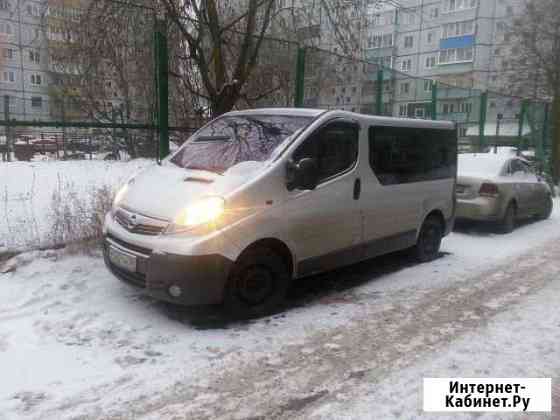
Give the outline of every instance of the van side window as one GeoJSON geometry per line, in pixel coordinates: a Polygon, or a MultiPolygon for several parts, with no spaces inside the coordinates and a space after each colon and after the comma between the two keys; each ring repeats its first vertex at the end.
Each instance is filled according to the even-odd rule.
{"type": "Polygon", "coordinates": [[[298,148],[294,153],[293,160],[296,162],[304,158],[312,158],[316,159],[320,174],[319,178],[321,182],[346,171],[353,167],[357,160],[358,152],[358,147],[359,129],[355,124],[343,122],[335,122],[322,127],[302,144],[298,148]]]}
{"type": "Polygon", "coordinates": [[[382,185],[391,185],[435,180],[455,177],[456,172],[457,153],[455,138],[456,134],[455,130],[427,129],[400,127],[387,127],[379,126],[369,128],[369,149],[370,164],[375,174],[382,185]]]}

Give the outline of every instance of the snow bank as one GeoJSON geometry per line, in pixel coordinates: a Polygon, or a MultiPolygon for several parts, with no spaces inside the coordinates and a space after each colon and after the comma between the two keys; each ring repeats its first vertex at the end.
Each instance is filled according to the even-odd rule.
{"type": "Polygon", "coordinates": [[[71,189],[73,194],[85,200],[96,190],[104,187],[115,190],[128,176],[154,162],[147,160],[136,160],[125,162],[85,160],[81,161],[57,161],[0,163],[0,221],[0,247],[11,249],[26,249],[49,244],[49,236],[52,223],[52,209],[53,193],[64,186],[71,189]]]}

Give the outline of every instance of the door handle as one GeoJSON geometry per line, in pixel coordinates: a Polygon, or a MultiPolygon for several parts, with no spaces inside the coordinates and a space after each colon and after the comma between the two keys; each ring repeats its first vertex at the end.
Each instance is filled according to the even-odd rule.
{"type": "Polygon", "coordinates": [[[358,178],[355,180],[354,187],[353,196],[354,200],[358,200],[360,198],[361,190],[361,182],[360,178],[358,178]]]}

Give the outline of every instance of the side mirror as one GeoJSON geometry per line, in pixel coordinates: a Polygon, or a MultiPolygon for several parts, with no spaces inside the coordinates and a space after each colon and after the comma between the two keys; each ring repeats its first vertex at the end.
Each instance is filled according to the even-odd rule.
{"type": "Polygon", "coordinates": [[[315,159],[311,158],[304,158],[296,163],[289,161],[287,168],[287,184],[288,190],[298,189],[303,190],[314,190],[318,183],[318,167],[315,159]]]}

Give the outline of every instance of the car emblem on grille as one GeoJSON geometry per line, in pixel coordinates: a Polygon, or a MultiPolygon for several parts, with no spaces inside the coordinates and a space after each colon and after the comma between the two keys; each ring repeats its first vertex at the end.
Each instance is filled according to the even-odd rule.
{"type": "Polygon", "coordinates": [[[137,215],[135,214],[129,214],[127,218],[127,227],[132,230],[133,229],[138,225],[137,215]]]}

